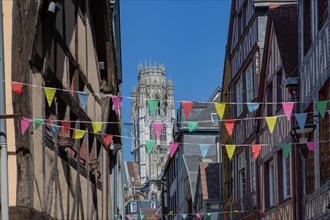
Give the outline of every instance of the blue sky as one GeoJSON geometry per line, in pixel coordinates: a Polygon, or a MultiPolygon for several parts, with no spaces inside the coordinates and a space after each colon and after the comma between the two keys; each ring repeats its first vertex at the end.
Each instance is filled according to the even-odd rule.
{"type": "MultiPolygon", "coordinates": [[[[138,69],[138,64],[151,60],[153,64],[156,61],[165,64],[167,78],[172,80],[174,85],[174,95],[177,108],[179,105],[178,101],[186,100],[193,101],[206,101],[210,97],[217,87],[221,87],[222,81],[222,75],[229,20],[230,6],[230,0],[149,0],[142,1],[135,0],[121,0],[120,4],[121,22],[121,34],[123,75],[122,96],[130,96],[132,87],[137,85],[138,69]]],[[[122,108],[123,122],[130,122],[130,100],[124,97],[122,108]]],[[[124,160],[131,160],[130,151],[130,140],[123,138],[124,150],[124,160]]]]}

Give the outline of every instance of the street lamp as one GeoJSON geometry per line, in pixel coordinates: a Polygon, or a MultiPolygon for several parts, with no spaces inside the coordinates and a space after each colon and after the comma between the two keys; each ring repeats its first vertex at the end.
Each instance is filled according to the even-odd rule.
{"type": "Polygon", "coordinates": [[[306,144],[311,138],[315,129],[316,125],[312,123],[306,123],[304,128],[302,130],[299,126],[295,126],[291,129],[290,134],[295,140],[297,142],[299,142],[300,152],[303,156],[305,158],[306,158],[309,150],[308,149],[306,144]]]}

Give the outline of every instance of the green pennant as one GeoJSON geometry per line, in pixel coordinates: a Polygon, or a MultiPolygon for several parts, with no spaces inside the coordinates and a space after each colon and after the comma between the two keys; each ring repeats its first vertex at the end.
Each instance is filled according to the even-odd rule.
{"type": "Polygon", "coordinates": [[[187,122],[187,127],[188,125],[189,132],[193,132],[197,129],[198,123],[199,122],[187,122]]]}
{"type": "Polygon", "coordinates": [[[288,157],[290,150],[291,145],[289,144],[282,144],[281,146],[283,153],[284,158],[286,159],[288,157]]]}
{"type": "Polygon", "coordinates": [[[271,212],[274,213],[276,212],[276,208],[271,208],[271,212]]]}
{"type": "Polygon", "coordinates": [[[213,213],[208,213],[210,212],[206,213],[207,215],[208,216],[209,216],[213,213]]]}
{"type": "Polygon", "coordinates": [[[33,121],[35,125],[35,129],[38,129],[43,122],[43,120],[41,119],[33,119],[33,121]]]}
{"type": "Polygon", "coordinates": [[[143,213],[142,215],[141,213],[140,218],[143,219],[144,217],[143,213]]]}
{"type": "Polygon", "coordinates": [[[156,99],[149,99],[151,100],[147,100],[147,103],[149,107],[150,113],[153,117],[154,115],[155,117],[157,109],[158,105],[158,100],[156,99]]]}
{"type": "Polygon", "coordinates": [[[155,140],[146,140],[146,149],[148,154],[150,155],[155,144],[155,140]]]}
{"type": "Polygon", "coordinates": [[[318,101],[317,103],[317,107],[319,111],[322,118],[326,117],[325,116],[326,109],[328,102],[329,101],[318,101]]]}

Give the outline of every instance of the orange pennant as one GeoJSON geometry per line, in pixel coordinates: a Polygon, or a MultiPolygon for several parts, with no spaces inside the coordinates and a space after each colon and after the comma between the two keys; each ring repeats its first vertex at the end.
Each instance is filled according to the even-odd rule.
{"type": "Polygon", "coordinates": [[[108,134],[103,134],[104,148],[107,149],[108,149],[113,137],[112,135],[108,134]]]}
{"type": "Polygon", "coordinates": [[[235,121],[233,120],[224,120],[225,126],[230,137],[232,136],[233,129],[235,124],[235,121]]]}
{"type": "Polygon", "coordinates": [[[254,159],[256,160],[258,157],[261,147],[261,145],[259,144],[257,145],[252,145],[251,148],[253,155],[254,159]]]}
{"type": "Polygon", "coordinates": [[[182,106],[185,114],[185,118],[188,118],[190,114],[193,104],[192,102],[182,102],[182,106]]]}

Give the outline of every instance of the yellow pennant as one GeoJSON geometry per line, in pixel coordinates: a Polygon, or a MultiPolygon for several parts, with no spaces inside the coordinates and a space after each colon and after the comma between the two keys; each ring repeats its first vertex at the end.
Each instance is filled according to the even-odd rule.
{"type": "Polygon", "coordinates": [[[92,122],[92,125],[94,133],[98,133],[101,132],[102,126],[102,122],[92,122]]]}
{"type": "Polygon", "coordinates": [[[236,146],[237,145],[226,145],[225,148],[226,146],[227,153],[230,160],[232,159],[236,146]]]}
{"type": "Polygon", "coordinates": [[[85,130],[81,130],[77,129],[75,131],[75,139],[78,140],[83,138],[86,131],[85,130]]]}
{"type": "Polygon", "coordinates": [[[221,120],[222,120],[224,113],[226,105],[226,103],[222,102],[218,102],[220,103],[215,103],[215,107],[217,112],[220,119],[221,120]]]}
{"type": "Polygon", "coordinates": [[[56,92],[56,88],[46,87],[44,87],[44,89],[46,97],[49,107],[50,107],[54,98],[56,92]]]}
{"type": "Polygon", "coordinates": [[[276,124],[277,116],[272,116],[270,117],[266,117],[266,122],[268,126],[270,133],[273,133],[274,129],[276,124]]]}

